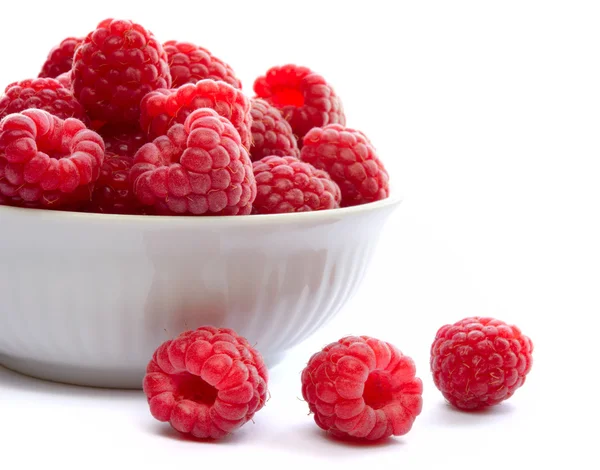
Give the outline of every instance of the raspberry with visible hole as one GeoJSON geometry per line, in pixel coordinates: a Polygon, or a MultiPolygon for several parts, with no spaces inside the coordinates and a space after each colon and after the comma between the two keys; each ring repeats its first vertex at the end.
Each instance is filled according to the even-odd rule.
{"type": "Polygon", "coordinates": [[[253,205],[254,213],[261,214],[266,214],[313,211],[331,209],[339,207],[341,195],[338,185],[323,171],[316,169],[311,165],[290,156],[283,157],[269,156],[253,163],[254,174],[257,186],[257,195],[253,205]]]}
{"type": "Polygon", "coordinates": [[[256,196],[256,184],[252,169],[252,164],[246,151],[241,143],[240,136],[229,120],[219,115],[212,108],[201,108],[191,113],[182,124],[175,124],[171,126],[166,135],[158,137],[152,142],[142,146],[136,154],[130,177],[135,195],[142,204],[153,207],[158,214],[227,215],[244,215],[250,213],[252,204],[256,196]]]}
{"type": "Polygon", "coordinates": [[[487,317],[469,317],[450,325],[445,325],[439,329],[432,345],[430,363],[435,385],[452,405],[463,410],[475,410],[497,404],[511,397],[518,388],[522,386],[532,366],[533,343],[515,326],[509,325],[499,320],[487,317]]]}
{"type": "Polygon", "coordinates": [[[284,117],[290,124],[300,143],[303,136],[314,127],[320,127],[330,124],[338,124],[345,125],[346,121],[341,101],[332,88],[323,77],[307,68],[291,64],[273,67],[263,76],[257,78],[254,84],[254,90],[257,96],[265,100],[279,109],[284,117]]]}
{"type": "Polygon", "coordinates": [[[74,94],[93,121],[115,124],[120,123],[136,124],[140,119],[140,102],[143,96],[155,89],[171,87],[171,80],[166,53],[151,33],[138,24],[124,20],[107,19],[99,23],[96,29],[88,34],[76,51],[73,62],[72,77],[74,94]]]}
{"type": "Polygon", "coordinates": [[[59,44],[51,49],[44,64],[38,76],[45,78],[55,78],[62,74],[71,70],[73,61],[73,57],[76,49],[82,42],[83,38],[70,37],[65,39],[59,44]]]}
{"type": "Polygon", "coordinates": [[[45,111],[36,109],[28,109],[20,113],[7,115],[0,122],[0,203],[10,205],[32,207],[57,208],[77,208],[90,199],[94,183],[98,179],[100,170],[104,160],[104,142],[97,133],[86,128],[81,121],[71,118],[63,120],[45,111]]]}
{"type": "Polygon", "coordinates": [[[338,123],[320,128],[312,129],[304,138],[304,144],[301,151],[301,160],[311,164],[317,168],[327,171],[333,180],[339,185],[342,195],[341,207],[345,207],[368,203],[387,198],[389,194],[389,175],[368,138],[362,133],[353,129],[341,127],[338,123]]]}
{"type": "Polygon", "coordinates": [[[184,332],[174,339],[166,341],[155,352],[148,366],[143,382],[143,388],[153,417],[162,422],[169,422],[176,431],[203,439],[220,439],[235,431],[253,418],[266,402],[268,382],[268,372],[260,353],[251,346],[246,339],[230,329],[207,326],[184,332]]]}
{"type": "Polygon", "coordinates": [[[330,344],[312,356],[302,374],[302,395],[307,402],[317,425],[323,429],[339,437],[349,437],[368,440],[379,440],[393,435],[398,436],[408,433],[422,408],[422,381],[415,376],[416,371],[414,363],[410,357],[404,355],[391,344],[368,336],[349,336],[330,344]]]}
{"type": "Polygon", "coordinates": [[[231,67],[227,64],[218,58],[213,56],[209,51],[192,43],[186,42],[168,41],[163,44],[164,49],[167,54],[169,63],[172,80],[172,88],[176,88],[187,83],[193,84],[204,79],[210,79],[223,81],[238,89],[242,88],[241,82],[235,75],[231,67]]]}
{"type": "Polygon", "coordinates": [[[251,102],[251,109],[252,123],[251,127],[252,137],[252,145],[250,149],[250,156],[253,161],[259,160],[264,157],[271,156],[290,156],[299,157],[300,154],[295,136],[289,123],[284,119],[279,110],[265,101],[260,99],[253,99],[251,102]]]}
{"type": "Polygon", "coordinates": [[[6,87],[4,96],[0,97],[0,119],[12,113],[17,113],[24,110],[33,108],[37,109],[41,109],[62,119],[73,117],[86,123],[87,118],[81,105],[75,98],[73,94],[69,89],[64,87],[58,80],[51,78],[35,78],[13,83],[6,87]]]}
{"type": "Polygon", "coordinates": [[[142,110],[140,119],[141,127],[152,138],[166,134],[170,127],[176,123],[183,124],[189,114],[199,108],[211,108],[231,122],[240,135],[242,144],[246,149],[250,148],[252,135],[251,128],[250,100],[239,90],[224,82],[207,79],[199,81],[195,84],[187,84],[175,89],[163,89],[152,92],[144,96],[141,105],[142,110]]]}

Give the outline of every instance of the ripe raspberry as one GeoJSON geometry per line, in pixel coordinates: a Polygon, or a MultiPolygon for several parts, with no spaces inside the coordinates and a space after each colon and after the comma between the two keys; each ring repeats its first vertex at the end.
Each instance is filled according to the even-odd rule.
{"type": "Polygon", "coordinates": [[[252,135],[251,128],[250,100],[239,90],[224,82],[208,79],[199,81],[195,84],[187,84],[172,90],[162,89],[147,94],[142,101],[141,128],[147,132],[150,137],[165,135],[171,126],[176,123],[182,124],[190,113],[197,109],[204,108],[211,108],[231,122],[240,134],[242,144],[246,149],[250,148],[252,135]]]}
{"type": "Polygon", "coordinates": [[[373,146],[365,135],[358,131],[335,124],[313,129],[304,137],[304,144],[301,151],[301,159],[320,169],[327,171],[331,177],[340,187],[342,196],[341,206],[345,207],[363,204],[387,198],[389,194],[389,177],[373,146]]]}
{"type": "Polygon", "coordinates": [[[72,89],[72,71],[70,70],[66,72],[57,76],[56,79],[62,86],[70,90],[72,89]]]}
{"type": "Polygon", "coordinates": [[[75,98],[69,89],[65,88],[60,82],[52,78],[35,78],[13,83],[7,86],[4,96],[0,98],[0,119],[12,113],[17,113],[26,109],[34,108],[44,110],[62,119],[72,117],[86,122],[87,118],[81,105],[75,98]]]}
{"type": "Polygon", "coordinates": [[[73,85],[74,93],[93,121],[116,123],[138,123],[140,114],[140,102],[143,96],[152,90],[171,87],[171,80],[166,53],[151,33],[139,25],[130,21],[108,19],[101,22],[93,32],[89,33],[75,53],[73,64],[73,85]]]}
{"type": "Polygon", "coordinates": [[[406,434],[411,428],[416,417],[420,414],[422,406],[422,381],[415,377],[415,367],[414,362],[389,343],[365,336],[357,337],[350,336],[330,344],[312,356],[302,374],[302,393],[318,426],[338,436],[347,436],[369,440],[377,440],[394,435],[398,436],[406,434]]]}
{"type": "Polygon", "coordinates": [[[39,77],[55,78],[62,74],[71,70],[72,66],[75,49],[80,45],[84,38],[78,38],[70,37],[65,39],[58,45],[51,49],[44,64],[43,65],[39,77]]]}
{"type": "Polygon", "coordinates": [[[497,404],[511,397],[523,383],[532,366],[532,357],[533,345],[530,339],[522,334],[518,328],[495,319],[484,317],[469,317],[451,325],[445,325],[439,329],[431,348],[431,367],[435,385],[452,405],[462,410],[473,410],[497,404]]]}
{"type": "Polygon", "coordinates": [[[99,173],[104,157],[104,143],[98,134],[86,128],[81,121],[71,118],[63,120],[42,110],[28,109],[20,113],[7,116],[0,121],[0,193],[3,197],[3,203],[18,206],[56,208],[74,208],[89,200],[94,182],[98,179],[99,173]]]}
{"type": "Polygon", "coordinates": [[[324,171],[315,169],[312,165],[302,162],[294,157],[289,156],[283,157],[269,156],[253,163],[254,174],[257,186],[257,195],[253,205],[254,214],[267,214],[312,211],[330,209],[339,207],[341,196],[339,188],[324,171]]]}
{"type": "Polygon", "coordinates": [[[130,187],[129,177],[131,168],[133,165],[133,158],[117,154],[111,153],[107,151],[105,157],[98,180],[94,188],[91,202],[86,207],[86,212],[117,214],[142,214],[142,205],[135,197],[130,187]]]}
{"type": "Polygon", "coordinates": [[[254,84],[254,90],[258,97],[263,99],[281,110],[282,114],[290,123],[295,135],[300,140],[310,129],[336,123],[344,126],[346,121],[341,101],[332,88],[323,77],[305,67],[289,64],[284,66],[274,67],[268,70],[265,76],[258,77],[254,84]]]}
{"type": "Polygon", "coordinates": [[[143,388],[149,403],[151,413],[157,420],[170,423],[177,431],[200,438],[220,439],[238,429],[252,418],[265,405],[268,380],[268,372],[261,356],[246,340],[231,329],[210,327],[206,326],[180,334],[177,338],[165,342],[155,352],[149,364],[143,382],[143,388]]]}
{"type": "Polygon", "coordinates": [[[115,154],[133,159],[136,153],[142,145],[148,143],[148,139],[145,133],[137,126],[126,126],[119,125],[115,126],[105,126],[98,131],[103,138],[105,143],[106,152],[115,154]]]}
{"type": "Polygon", "coordinates": [[[221,60],[211,55],[209,51],[203,48],[187,42],[168,41],[163,44],[164,49],[167,54],[172,80],[172,87],[176,88],[187,83],[193,84],[204,79],[210,79],[223,81],[238,89],[242,88],[241,82],[235,75],[231,67],[221,60]]]}
{"type": "Polygon", "coordinates": [[[251,160],[256,161],[267,156],[290,156],[299,157],[300,153],[298,147],[297,142],[290,125],[283,117],[278,109],[272,106],[265,101],[260,99],[251,99],[251,110],[252,124],[251,128],[252,136],[252,145],[250,149],[251,160]]]}
{"type": "Polygon", "coordinates": [[[140,148],[135,157],[135,163],[130,177],[136,197],[146,206],[153,206],[158,214],[227,215],[242,215],[250,213],[252,204],[256,196],[256,184],[252,169],[252,164],[245,149],[241,144],[239,134],[230,122],[209,108],[202,108],[193,112],[186,118],[185,123],[172,125],[166,136],[161,136],[140,148]]]}

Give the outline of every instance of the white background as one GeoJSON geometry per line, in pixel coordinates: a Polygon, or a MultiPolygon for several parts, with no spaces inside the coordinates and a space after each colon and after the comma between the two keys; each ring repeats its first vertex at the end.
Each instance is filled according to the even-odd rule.
{"type": "Polygon", "coordinates": [[[162,2],[156,7],[127,2],[5,2],[2,7],[3,26],[0,30],[2,88],[10,82],[37,75],[50,47],[68,35],[84,35],[106,16],[135,19],[162,39],[194,40],[231,64],[250,94],[253,79],[271,66],[295,61],[323,74],[343,99],[349,125],[369,134],[405,200],[388,224],[368,276],[354,299],[334,321],[292,352],[282,365],[272,370],[271,400],[242,431],[223,442],[206,444],[183,439],[150,417],[142,392],[96,390],[42,382],[0,368],[0,468],[19,469],[59,463],[62,468],[124,468],[129,464],[152,468],[255,468],[268,464],[341,465],[346,469],[385,466],[410,469],[540,468],[550,463],[585,469],[594,465],[598,433],[598,330],[593,326],[600,311],[600,14],[594,2],[557,1],[318,2],[162,2]],[[307,405],[300,401],[300,371],[313,351],[349,333],[372,335],[391,342],[415,359],[425,387],[423,411],[409,434],[375,446],[350,446],[325,438],[307,414],[307,405]],[[525,384],[509,401],[486,413],[464,414],[450,409],[432,383],[428,362],[429,347],[439,326],[472,315],[491,315],[519,325],[535,344],[534,367],[525,384]]]}

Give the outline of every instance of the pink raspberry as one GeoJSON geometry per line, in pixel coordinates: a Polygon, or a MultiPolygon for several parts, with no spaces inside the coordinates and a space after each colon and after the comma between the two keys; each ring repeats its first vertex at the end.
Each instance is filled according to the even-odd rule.
{"type": "Polygon", "coordinates": [[[83,106],[92,121],[102,123],[124,123],[135,124],[140,120],[140,102],[143,96],[154,89],[171,87],[171,80],[166,53],[151,33],[138,24],[124,20],[106,19],[100,23],[96,29],[89,33],[75,52],[72,75],[74,95],[83,106]]]}
{"type": "Polygon", "coordinates": [[[290,125],[281,114],[279,110],[265,101],[260,99],[253,99],[251,102],[251,108],[252,124],[251,128],[253,141],[250,150],[251,160],[256,161],[267,156],[290,156],[299,157],[300,154],[295,136],[294,136],[290,125]]]}
{"type": "Polygon", "coordinates": [[[357,337],[350,336],[330,344],[312,356],[302,374],[302,394],[314,416],[316,424],[323,429],[337,436],[371,440],[379,440],[393,435],[400,436],[409,432],[416,417],[420,414],[422,407],[422,381],[414,376],[416,372],[414,362],[389,343],[365,336],[357,337]]]}
{"type": "Polygon", "coordinates": [[[252,135],[251,128],[250,100],[239,90],[224,82],[208,79],[199,81],[195,84],[187,84],[175,89],[163,89],[152,92],[144,96],[141,104],[142,112],[140,121],[141,127],[151,138],[166,134],[171,126],[176,123],[183,124],[190,113],[197,109],[204,108],[211,108],[231,122],[240,135],[242,144],[246,149],[250,148],[252,135]]]}
{"type": "Polygon", "coordinates": [[[339,207],[341,195],[338,185],[323,171],[315,169],[312,165],[302,162],[296,158],[289,156],[285,157],[269,156],[253,163],[254,174],[257,185],[257,195],[253,205],[254,213],[265,214],[314,211],[318,210],[333,209],[339,207]]]}
{"type": "Polygon", "coordinates": [[[153,207],[160,214],[224,215],[242,215],[250,213],[252,203],[256,196],[256,184],[252,169],[252,164],[245,149],[241,144],[240,135],[229,121],[212,109],[202,108],[191,113],[182,124],[175,124],[170,127],[166,135],[158,137],[152,142],[142,146],[135,156],[135,163],[130,176],[135,196],[145,205],[153,207]]]}
{"type": "Polygon", "coordinates": [[[304,138],[304,144],[301,151],[301,159],[319,169],[327,171],[333,180],[339,185],[342,195],[341,207],[345,207],[363,204],[387,198],[389,194],[389,176],[370,141],[362,132],[334,124],[319,128],[313,128],[304,138]]]}
{"type": "Polygon", "coordinates": [[[87,118],[81,105],[75,98],[70,90],[66,88],[58,81],[52,78],[37,78],[24,80],[10,84],[5,90],[5,95],[0,98],[0,119],[12,113],[17,113],[24,110],[32,108],[41,109],[50,113],[62,119],[72,117],[80,120],[86,122],[87,118]]]}
{"type": "Polygon", "coordinates": [[[192,331],[186,331],[173,340],[166,341],[156,351],[147,367],[147,372],[142,384],[148,401],[151,413],[157,420],[170,423],[175,430],[202,439],[219,439],[237,430],[252,418],[266,403],[268,380],[268,372],[261,356],[246,340],[231,329],[206,326],[192,331]]]}
{"type": "Polygon", "coordinates": [[[207,79],[220,80],[226,82],[235,88],[242,89],[241,81],[236,77],[231,67],[220,59],[214,56],[207,50],[194,44],[186,42],[168,41],[163,44],[164,49],[168,56],[170,71],[172,78],[172,87],[176,88],[187,83],[195,83],[200,80],[207,79]]]}
{"type": "Polygon", "coordinates": [[[300,141],[312,127],[320,127],[330,124],[338,124],[345,125],[346,120],[341,101],[332,88],[323,77],[307,68],[291,64],[270,68],[265,75],[257,78],[254,84],[254,90],[258,98],[261,98],[278,108],[291,125],[294,133],[300,141]]]}
{"type": "Polygon", "coordinates": [[[90,200],[92,190],[104,160],[104,144],[102,138],[96,133],[86,128],[81,121],[71,118],[63,120],[45,111],[36,109],[29,109],[19,113],[6,116],[0,122],[0,203],[19,206],[54,208],[75,208],[90,200]]]}

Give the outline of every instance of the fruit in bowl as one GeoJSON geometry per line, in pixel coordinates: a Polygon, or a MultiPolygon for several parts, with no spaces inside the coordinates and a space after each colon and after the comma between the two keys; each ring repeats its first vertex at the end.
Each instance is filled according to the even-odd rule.
{"type": "Polygon", "coordinates": [[[164,46],[146,29],[132,21],[105,19],[83,39],[67,40],[52,50],[38,79],[11,80],[0,109],[0,295],[0,364],[40,378],[92,386],[140,388],[147,362],[158,345],[186,330],[206,325],[237,330],[262,352],[268,367],[278,363],[286,351],[310,336],[345,305],[360,284],[384,223],[400,201],[389,191],[388,172],[365,134],[348,127],[340,99],[323,77],[302,66],[274,67],[255,82],[256,97],[246,95],[232,68],[207,50],[191,43],[167,41],[164,46]]]}

